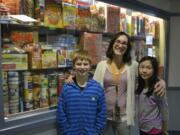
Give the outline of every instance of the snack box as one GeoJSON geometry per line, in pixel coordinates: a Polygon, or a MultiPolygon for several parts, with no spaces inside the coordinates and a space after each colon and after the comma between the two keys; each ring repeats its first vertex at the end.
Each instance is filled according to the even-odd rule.
{"type": "Polygon", "coordinates": [[[2,69],[5,70],[27,70],[28,68],[28,54],[24,53],[18,54],[17,52],[16,54],[14,53],[8,54],[10,53],[3,53],[2,56],[2,69]]]}

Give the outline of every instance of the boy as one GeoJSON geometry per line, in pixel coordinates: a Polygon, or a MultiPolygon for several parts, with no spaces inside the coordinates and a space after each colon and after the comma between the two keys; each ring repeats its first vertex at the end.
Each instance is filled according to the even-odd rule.
{"type": "Polygon", "coordinates": [[[87,51],[81,50],[75,52],[73,58],[73,66],[75,74],[75,75],[74,79],[73,77],[74,83],[72,83],[64,84],[62,93],[58,100],[57,116],[57,120],[60,131],[61,132],[65,135],[100,135],[105,127],[106,123],[106,108],[105,97],[103,89],[100,84],[91,78],[89,77],[89,73],[91,66],[91,60],[89,56],[87,51]]]}

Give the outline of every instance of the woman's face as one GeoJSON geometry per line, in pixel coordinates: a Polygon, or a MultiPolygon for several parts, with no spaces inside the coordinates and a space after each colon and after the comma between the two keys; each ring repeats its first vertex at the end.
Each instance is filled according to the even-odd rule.
{"type": "Polygon", "coordinates": [[[148,60],[144,60],[146,61],[141,62],[139,66],[139,73],[142,78],[142,79],[147,80],[151,77],[152,77],[152,76],[154,72],[151,62],[148,60]]]}
{"type": "Polygon", "coordinates": [[[127,36],[123,35],[122,35],[118,37],[115,41],[113,45],[113,51],[115,55],[123,56],[127,49],[128,45],[126,44],[128,44],[128,40],[127,36]]]}

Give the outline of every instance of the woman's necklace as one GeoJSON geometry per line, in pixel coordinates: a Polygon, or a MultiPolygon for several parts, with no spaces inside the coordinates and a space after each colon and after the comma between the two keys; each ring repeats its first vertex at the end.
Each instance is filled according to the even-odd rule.
{"type": "Polygon", "coordinates": [[[121,73],[123,70],[125,66],[125,64],[121,64],[119,70],[116,65],[113,61],[112,61],[110,66],[113,74],[114,81],[117,85],[118,83],[119,82],[121,77],[121,73]]]}

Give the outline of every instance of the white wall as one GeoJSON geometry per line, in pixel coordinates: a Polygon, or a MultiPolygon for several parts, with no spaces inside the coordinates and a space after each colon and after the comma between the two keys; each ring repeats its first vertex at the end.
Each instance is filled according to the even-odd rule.
{"type": "Polygon", "coordinates": [[[180,12],[180,0],[136,0],[141,2],[147,4],[160,9],[170,12],[180,12]]]}
{"type": "MultiPolygon", "coordinates": [[[[174,131],[180,131],[180,108],[179,110],[180,104],[180,89],[178,90],[171,90],[167,92],[168,101],[169,109],[169,122],[168,124],[169,130],[174,131]]],[[[180,133],[178,134],[179,135],[180,135],[180,133]]]]}
{"type": "Polygon", "coordinates": [[[170,0],[170,11],[173,12],[179,12],[180,14],[180,0],[170,0]]]}
{"type": "Polygon", "coordinates": [[[170,24],[170,40],[169,49],[170,47],[169,52],[169,56],[166,57],[169,57],[169,61],[168,66],[169,66],[169,70],[168,77],[169,75],[168,81],[168,85],[174,87],[180,87],[180,25],[179,27],[180,23],[180,16],[178,17],[171,17],[170,24]]]}
{"type": "Polygon", "coordinates": [[[170,11],[170,4],[169,0],[136,0],[141,2],[152,6],[163,10],[170,11]]]}

